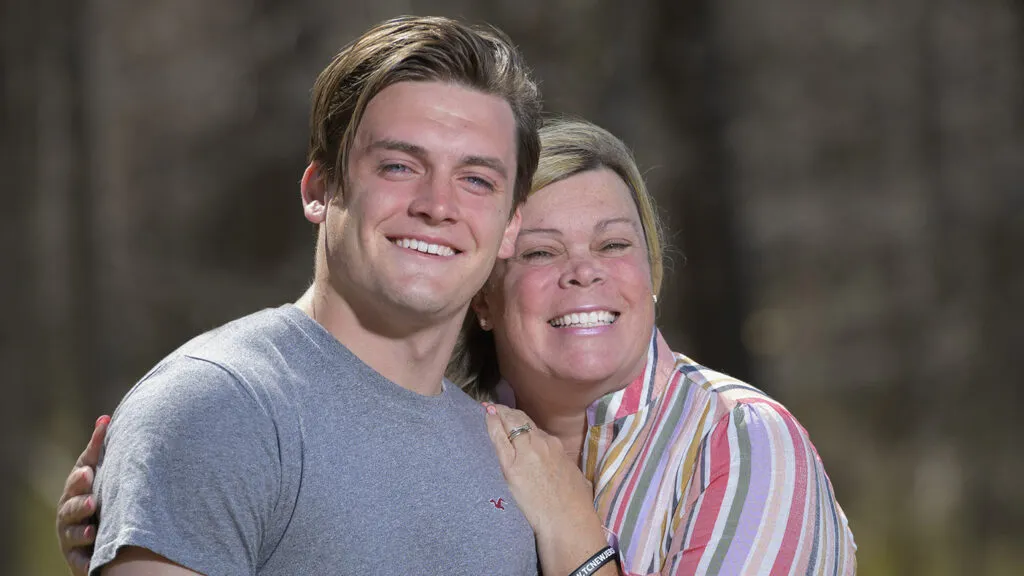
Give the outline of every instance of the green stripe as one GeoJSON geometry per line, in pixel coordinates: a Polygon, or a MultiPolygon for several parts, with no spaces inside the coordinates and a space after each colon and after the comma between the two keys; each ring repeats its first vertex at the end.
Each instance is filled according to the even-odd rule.
{"type": "MultiPolygon", "coordinates": [[[[654,491],[651,486],[652,476],[657,472],[659,459],[665,452],[671,436],[671,432],[682,417],[682,413],[686,402],[677,400],[683,392],[689,393],[689,387],[686,382],[677,387],[676,392],[672,397],[664,399],[672,408],[661,422],[670,424],[663,428],[663,433],[658,437],[648,453],[648,460],[643,463],[643,471],[635,486],[635,495],[626,495],[626,503],[627,507],[620,530],[620,534],[627,532],[632,534],[637,523],[647,497],[654,491]],[[651,454],[656,455],[653,464],[649,462],[651,454]],[[636,494],[644,494],[644,498],[635,498],[636,494]]],[[[654,414],[650,416],[652,426],[658,415],[654,414]]],[[[627,483],[622,481],[621,486],[625,487],[627,483]]],[[[639,463],[633,462],[634,467],[639,463]]],[[[648,405],[653,409],[653,405],[648,405]]]]}
{"type": "Polygon", "coordinates": [[[609,423],[607,416],[608,407],[611,401],[609,397],[605,397],[596,405],[594,424],[600,426],[609,423]]]}
{"type": "Polygon", "coordinates": [[[721,570],[721,566],[735,536],[737,526],[749,488],[749,484],[751,473],[751,464],[749,458],[744,456],[750,454],[751,450],[749,435],[745,420],[745,412],[741,409],[735,409],[732,415],[737,432],[737,440],[740,465],[736,491],[722,535],[708,568],[708,574],[716,574],[721,570]]]}

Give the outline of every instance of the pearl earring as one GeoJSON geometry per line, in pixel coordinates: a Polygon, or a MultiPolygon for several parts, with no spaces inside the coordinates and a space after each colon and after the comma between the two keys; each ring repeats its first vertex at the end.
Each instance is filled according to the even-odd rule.
{"type": "Polygon", "coordinates": [[[484,318],[480,318],[479,320],[479,324],[481,328],[485,331],[489,331],[491,328],[490,322],[484,318]]]}

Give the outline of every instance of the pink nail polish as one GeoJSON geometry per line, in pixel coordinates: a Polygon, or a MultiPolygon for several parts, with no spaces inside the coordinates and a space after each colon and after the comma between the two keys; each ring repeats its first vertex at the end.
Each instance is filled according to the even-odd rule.
{"type": "Polygon", "coordinates": [[[96,421],[96,425],[97,427],[103,424],[109,423],[110,419],[110,416],[106,415],[101,415],[96,421]]]}
{"type": "Polygon", "coordinates": [[[85,502],[85,505],[86,509],[92,509],[94,504],[92,495],[91,497],[90,495],[85,502]]]}
{"type": "Polygon", "coordinates": [[[496,408],[492,405],[488,405],[487,408],[487,413],[492,415],[496,415],[498,413],[497,412],[496,408]]]}

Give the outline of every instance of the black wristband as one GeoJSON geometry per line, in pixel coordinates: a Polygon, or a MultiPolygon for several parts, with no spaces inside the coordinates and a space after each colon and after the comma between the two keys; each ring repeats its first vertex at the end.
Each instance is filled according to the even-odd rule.
{"type": "Polygon", "coordinates": [[[568,576],[590,576],[603,566],[617,557],[617,552],[611,546],[606,546],[586,561],[568,576]]]}

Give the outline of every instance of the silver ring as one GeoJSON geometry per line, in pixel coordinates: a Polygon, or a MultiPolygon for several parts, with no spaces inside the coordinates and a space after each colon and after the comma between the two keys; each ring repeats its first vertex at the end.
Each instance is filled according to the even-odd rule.
{"type": "Polygon", "coordinates": [[[508,439],[510,442],[519,436],[533,429],[532,425],[530,423],[526,423],[512,429],[508,434],[508,439]]]}

